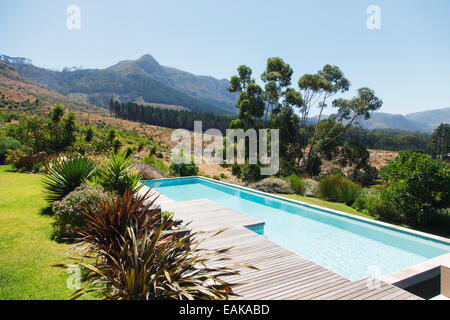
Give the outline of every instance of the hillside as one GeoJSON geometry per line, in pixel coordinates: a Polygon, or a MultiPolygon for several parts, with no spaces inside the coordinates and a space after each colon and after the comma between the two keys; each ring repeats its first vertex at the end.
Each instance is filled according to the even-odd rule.
{"type": "Polygon", "coordinates": [[[404,130],[413,131],[428,132],[433,131],[434,127],[428,123],[424,122],[419,122],[412,120],[410,120],[405,116],[397,114],[392,114],[377,112],[372,114],[371,118],[368,120],[363,120],[359,121],[362,127],[369,129],[385,129],[387,128],[404,130]]]}
{"type": "Polygon", "coordinates": [[[232,95],[226,91],[228,84],[227,80],[217,80],[213,78],[195,76],[185,72],[162,66],[148,54],[135,61],[123,61],[107,69],[92,69],[68,71],[54,71],[34,66],[29,60],[2,56],[0,58],[14,67],[21,76],[52,90],[64,95],[75,95],[84,97],[85,101],[106,108],[111,97],[123,102],[136,101],[143,101],[147,103],[154,103],[179,106],[197,112],[228,113],[236,113],[232,95]]]}
{"type": "MultiPolygon", "coordinates": [[[[372,113],[369,120],[360,119],[358,122],[362,127],[370,130],[379,129],[393,129],[407,131],[431,133],[437,127],[442,123],[450,123],[450,108],[445,108],[443,109],[437,109],[421,112],[404,115],[378,112],[372,113]]],[[[317,123],[317,117],[312,117],[307,120],[311,123],[317,123]]],[[[326,119],[328,117],[323,115],[322,119],[326,119]]]]}
{"type": "Polygon", "coordinates": [[[405,117],[409,120],[422,123],[425,123],[434,128],[438,126],[442,123],[450,123],[450,108],[445,108],[441,109],[437,109],[428,111],[413,113],[406,115],[405,117]]]}
{"type": "Polygon", "coordinates": [[[69,108],[76,110],[94,112],[92,113],[106,114],[105,110],[83,102],[78,101],[55,92],[39,86],[24,78],[20,75],[10,66],[0,60],[0,92],[6,100],[9,100],[17,102],[21,102],[27,100],[27,99],[32,102],[39,100],[40,105],[47,106],[51,106],[57,103],[62,104],[69,108]]]}
{"type": "Polygon", "coordinates": [[[168,86],[211,104],[216,105],[228,110],[232,113],[235,113],[235,106],[237,95],[226,90],[229,86],[229,81],[224,79],[219,80],[209,76],[199,76],[170,67],[160,65],[157,60],[148,53],[139,59],[135,60],[122,61],[115,65],[108,68],[108,70],[112,70],[126,74],[145,74],[150,76],[168,86]]]}

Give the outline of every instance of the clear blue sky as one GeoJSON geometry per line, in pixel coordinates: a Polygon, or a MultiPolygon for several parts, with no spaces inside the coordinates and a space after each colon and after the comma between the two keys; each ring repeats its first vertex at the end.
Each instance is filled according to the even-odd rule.
{"type": "Polygon", "coordinates": [[[28,57],[38,66],[60,69],[65,66],[82,66],[86,68],[104,68],[125,59],[135,59],[147,53],[152,54],[161,64],[202,75],[209,75],[219,78],[230,78],[239,64],[247,64],[253,69],[258,79],[268,57],[280,56],[294,68],[295,83],[302,74],[315,72],[327,63],[339,66],[352,82],[352,95],[358,87],[369,86],[385,101],[381,111],[402,114],[450,106],[450,0],[414,0],[317,0],[313,1],[227,0],[166,0],[162,1],[136,0],[119,1],[103,0],[38,0],[0,1],[0,54],[28,57]],[[67,7],[73,3],[81,8],[81,30],[70,30],[66,27],[67,7]],[[381,30],[369,30],[366,26],[368,5],[378,5],[381,10],[381,30]]]}

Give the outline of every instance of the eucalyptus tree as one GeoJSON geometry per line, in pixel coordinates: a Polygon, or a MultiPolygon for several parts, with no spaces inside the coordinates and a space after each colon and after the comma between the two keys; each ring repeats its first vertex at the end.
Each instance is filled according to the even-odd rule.
{"type": "Polygon", "coordinates": [[[268,58],[265,71],[262,73],[261,78],[265,85],[265,94],[264,94],[266,102],[265,119],[265,124],[267,124],[267,119],[272,111],[276,111],[281,107],[280,102],[280,98],[284,97],[288,89],[291,84],[291,80],[293,72],[293,69],[279,57],[268,58]]]}
{"type": "Polygon", "coordinates": [[[303,135],[303,148],[305,148],[303,155],[303,161],[306,166],[314,151],[314,147],[316,142],[319,129],[319,124],[322,117],[323,111],[327,106],[327,100],[339,93],[343,93],[349,90],[350,82],[346,77],[345,79],[343,72],[338,67],[327,64],[315,74],[306,74],[301,77],[298,82],[298,85],[303,98],[303,104],[300,109],[301,117],[301,121],[300,126],[306,131],[303,135]],[[307,137],[306,130],[311,109],[313,106],[317,106],[320,110],[310,146],[308,156],[306,156],[307,137]]]}
{"type": "Polygon", "coordinates": [[[239,97],[236,105],[239,110],[238,119],[231,122],[230,127],[233,129],[241,128],[242,129],[255,128],[258,124],[258,120],[263,116],[265,108],[264,95],[263,89],[258,85],[252,77],[252,70],[248,66],[242,65],[237,69],[239,75],[232,76],[230,83],[230,87],[227,91],[239,93],[239,97]]]}
{"type": "Polygon", "coordinates": [[[446,123],[446,124],[441,123],[435,130],[431,136],[432,148],[432,154],[433,158],[437,158],[444,159],[448,158],[448,155],[450,151],[450,124],[446,123]]]}

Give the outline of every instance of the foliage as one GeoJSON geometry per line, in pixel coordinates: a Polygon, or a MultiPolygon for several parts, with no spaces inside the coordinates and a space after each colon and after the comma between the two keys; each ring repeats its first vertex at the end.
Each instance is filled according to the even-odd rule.
{"type": "Polygon", "coordinates": [[[23,151],[19,150],[7,150],[6,155],[5,163],[8,164],[12,164],[15,169],[16,167],[16,169],[20,167],[20,162],[21,158],[26,154],[23,151]]]}
{"type": "Polygon", "coordinates": [[[347,141],[341,149],[341,164],[344,166],[354,166],[354,172],[358,171],[358,170],[366,168],[369,166],[370,154],[366,147],[358,141],[347,141]]]}
{"type": "Polygon", "coordinates": [[[406,220],[410,224],[415,225],[420,224],[425,225],[430,223],[437,215],[441,213],[450,206],[450,170],[440,161],[431,159],[426,155],[403,151],[399,155],[396,161],[392,161],[381,171],[381,177],[387,181],[389,186],[383,193],[383,198],[390,201],[395,204],[396,209],[404,215],[406,220]]]}
{"type": "Polygon", "coordinates": [[[406,131],[395,129],[378,129],[370,130],[363,128],[360,126],[352,126],[345,131],[344,141],[358,141],[370,149],[397,151],[405,150],[424,153],[430,152],[430,137],[427,133],[406,131]]]}
{"type": "Polygon", "coordinates": [[[296,194],[303,195],[305,191],[306,185],[303,181],[298,175],[294,174],[293,174],[288,177],[287,176],[287,180],[290,184],[294,190],[296,194]]]}
{"type": "Polygon", "coordinates": [[[312,154],[311,157],[308,162],[306,167],[306,171],[312,176],[316,176],[320,175],[322,162],[320,158],[317,154],[312,154]]]}
{"type": "Polygon", "coordinates": [[[319,189],[319,197],[324,200],[331,201],[342,202],[348,205],[352,205],[356,199],[361,188],[359,185],[343,177],[339,174],[334,174],[323,178],[320,180],[319,189]]]}
{"type": "Polygon", "coordinates": [[[365,171],[356,170],[358,171],[353,172],[353,173],[350,177],[351,180],[362,185],[363,187],[367,187],[375,185],[378,177],[378,171],[375,167],[369,166],[368,167],[363,170],[365,171]]]}
{"type": "Polygon", "coordinates": [[[232,175],[233,175],[239,178],[241,174],[241,166],[235,163],[235,164],[232,165],[232,175]]]}
{"type": "MultiPolygon", "coordinates": [[[[79,230],[80,247],[85,249],[82,254],[80,266],[87,271],[85,279],[89,286],[74,292],[74,299],[90,291],[104,291],[106,299],[121,300],[209,299],[226,299],[233,294],[232,289],[233,285],[223,281],[218,277],[237,275],[237,272],[228,267],[211,267],[206,265],[210,262],[213,264],[223,260],[222,255],[230,249],[207,251],[198,248],[199,243],[195,239],[196,233],[189,233],[179,237],[164,234],[163,230],[169,229],[165,222],[162,222],[160,209],[154,209],[154,198],[148,202],[148,192],[135,198],[131,192],[127,192],[122,196],[117,197],[112,204],[108,202],[97,202],[94,206],[100,211],[99,215],[89,206],[84,207],[88,222],[84,228],[79,230]],[[99,257],[91,262],[92,255],[99,257]]],[[[67,265],[57,265],[63,267],[67,265]]]]}
{"type": "Polygon", "coordinates": [[[194,130],[194,121],[202,121],[203,130],[214,128],[221,130],[224,133],[231,121],[237,117],[230,115],[221,115],[205,112],[193,112],[182,110],[165,109],[141,105],[134,103],[123,103],[125,104],[116,103],[112,111],[113,115],[118,118],[134,121],[139,121],[147,124],[160,126],[177,129],[181,128],[189,130],[194,130]]]}
{"type": "Polygon", "coordinates": [[[42,180],[46,200],[52,203],[61,199],[74,190],[83,183],[86,183],[92,176],[96,170],[96,164],[87,158],[79,156],[74,158],[68,159],[61,158],[51,161],[48,168],[48,172],[42,180]]]}
{"type": "MultiPolygon", "coordinates": [[[[191,156],[190,161],[185,157],[184,156],[184,160],[179,163],[172,162],[169,168],[169,171],[170,175],[178,177],[193,176],[194,176],[198,175],[199,170],[197,165],[194,162],[193,158],[191,156]]],[[[180,156],[183,157],[183,155],[180,156]]]]}
{"type": "Polygon", "coordinates": [[[155,167],[164,172],[168,172],[169,170],[169,169],[164,163],[162,160],[159,160],[154,157],[150,155],[142,159],[142,162],[149,164],[155,167]]]}
{"type": "Polygon", "coordinates": [[[22,144],[17,140],[13,138],[6,136],[7,137],[0,138],[0,164],[2,164],[6,157],[6,154],[7,150],[22,150],[23,148],[22,144]]]}
{"type": "Polygon", "coordinates": [[[53,231],[53,237],[60,240],[72,240],[76,235],[77,230],[85,225],[87,220],[85,215],[81,212],[83,211],[82,207],[89,206],[97,214],[99,214],[99,210],[93,205],[100,201],[107,201],[108,195],[102,190],[98,188],[93,188],[86,185],[81,185],[71,192],[61,200],[53,202],[52,206],[52,210],[54,214],[53,231]]]}
{"type": "Polygon", "coordinates": [[[133,160],[131,156],[127,156],[125,151],[120,151],[116,153],[112,152],[108,160],[101,164],[97,173],[93,180],[94,183],[102,186],[105,190],[105,191],[120,195],[129,189],[133,192],[137,192],[140,188],[140,181],[142,177],[131,168],[133,160]]]}
{"type": "Polygon", "coordinates": [[[401,222],[402,218],[401,214],[397,211],[392,202],[381,198],[381,192],[376,189],[371,189],[363,188],[359,193],[358,198],[354,201],[353,207],[359,211],[370,215],[375,218],[380,219],[391,222],[401,222]]]}
{"type": "Polygon", "coordinates": [[[449,158],[450,148],[450,124],[446,123],[445,124],[441,123],[435,130],[431,136],[432,148],[432,154],[434,158],[445,159],[449,158]]]}
{"type": "Polygon", "coordinates": [[[257,181],[261,179],[261,166],[258,162],[258,164],[249,164],[247,163],[242,167],[241,172],[241,177],[244,182],[248,183],[252,183],[257,181]]]}

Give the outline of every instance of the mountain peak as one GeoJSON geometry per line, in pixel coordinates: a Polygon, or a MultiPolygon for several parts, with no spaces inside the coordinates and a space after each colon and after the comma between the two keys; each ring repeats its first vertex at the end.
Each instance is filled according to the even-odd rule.
{"type": "Polygon", "coordinates": [[[147,73],[151,75],[160,75],[165,73],[165,72],[163,68],[159,63],[153,56],[149,54],[146,54],[137,60],[135,60],[135,64],[137,65],[143,70],[147,73]]]}

